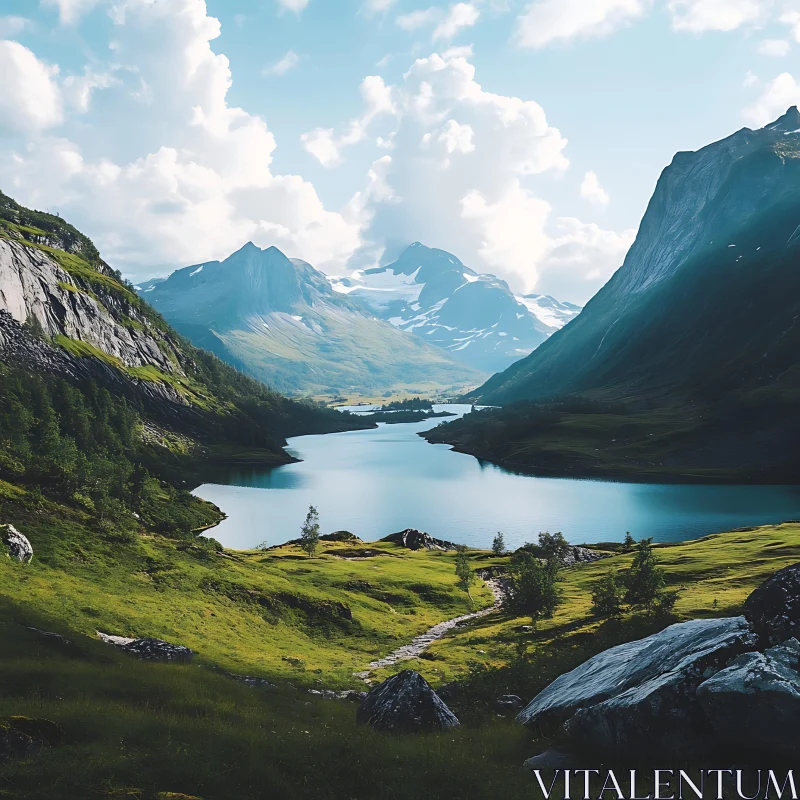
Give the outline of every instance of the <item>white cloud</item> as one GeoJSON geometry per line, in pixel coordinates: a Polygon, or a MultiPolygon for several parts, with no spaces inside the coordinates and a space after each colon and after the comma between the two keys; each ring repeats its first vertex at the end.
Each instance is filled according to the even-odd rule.
{"type": "Polygon", "coordinates": [[[382,193],[360,200],[359,212],[364,222],[364,245],[356,260],[357,267],[379,262],[384,252],[415,240],[452,251],[475,268],[493,271],[520,287],[531,288],[536,283],[537,265],[549,250],[551,242],[546,229],[551,206],[535,192],[533,183],[538,175],[562,173],[569,165],[563,153],[566,142],[559,131],[548,123],[544,110],[534,101],[490,93],[475,81],[475,69],[464,57],[433,55],[416,61],[393,92],[396,124],[391,155],[380,160],[382,193]]]}
{"type": "Polygon", "coordinates": [[[22,133],[38,133],[62,122],[62,101],[57,79],[57,69],[40,61],[31,50],[14,41],[4,40],[0,42],[0,75],[4,76],[0,84],[0,130],[22,133]]]}
{"type": "Polygon", "coordinates": [[[387,12],[396,4],[397,0],[365,0],[363,7],[362,6],[364,13],[368,16],[372,16],[378,14],[382,14],[387,12]]]}
{"type": "Polygon", "coordinates": [[[7,16],[0,16],[0,39],[12,38],[18,35],[31,26],[31,21],[25,17],[11,15],[7,16]]]}
{"type": "Polygon", "coordinates": [[[746,74],[742,84],[744,88],[750,88],[758,84],[760,81],[759,77],[750,70],[746,74]]]}
{"type": "MultiPolygon", "coordinates": [[[[15,124],[24,118],[35,135],[12,134],[0,149],[0,185],[25,205],[54,208],[93,238],[110,263],[137,278],[181,265],[226,256],[250,239],[262,246],[277,245],[291,254],[332,269],[342,265],[359,244],[359,221],[324,207],[312,185],[297,175],[275,175],[270,167],[276,142],[263,119],[228,104],[231,75],[227,57],[213,52],[209,43],[220,34],[219,22],[208,15],[204,0],[119,0],[112,15],[114,66],[96,73],[113,75],[113,83],[103,89],[104,103],[67,103],[67,113],[57,137],[41,131],[60,120],[62,113],[52,71],[19,45],[3,43],[0,70],[4,77],[12,67],[21,76],[0,84],[0,121],[15,124]],[[33,109],[28,108],[30,98],[38,99],[33,109]],[[9,101],[8,91],[18,92],[9,101]]],[[[90,73],[74,81],[71,91],[84,98],[77,82],[98,83],[97,75],[90,73]]]]}
{"type": "Polygon", "coordinates": [[[79,18],[99,4],[106,2],[106,0],[44,0],[44,4],[55,8],[59,11],[60,19],[63,24],[72,24],[78,21],[79,18]]]}
{"type": "Polygon", "coordinates": [[[631,229],[619,233],[602,229],[595,224],[586,224],[575,218],[559,218],[555,224],[555,234],[539,266],[540,278],[536,286],[536,291],[563,300],[580,304],[587,302],[608,280],[623,263],[625,255],[635,239],[636,232],[631,229]]]}
{"type": "Polygon", "coordinates": [[[756,23],[766,18],[767,13],[772,4],[772,0],[669,0],[668,9],[672,15],[672,23],[675,30],[698,34],[708,31],[731,31],[749,23],[756,23]]]}
{"type": "Polygon", "coordinates": [[[794,105],[800,105],[800,85],[790,73],[785,72],[766,84],[760,97],[753,103],[743,110],[743,117],[754,127],[762,127],[770,123],[785,113],[788,108],[794,105]]]}
{"type": "Polygon", "coordinates": [[[600,183],[597,174],[593,171],[587,171],[581,185],[580,191],[581,197],[595,204],[602,206],[608,205],[610,198],[608,194],[600,183]]]}
{"type": "Polygon", "coordinates": [[[373,120],[381,115],[394,113],[394,105],[391,87],[387,87],[382,78],[378,76],[367,76],[362,82],[360,89],[365,108],[361,116],[350,121],[345,133],[337,137],[333,129],[325,128],[317,128],[300,136],[305,149],[316,158],[324,167],[336,167],[342,162],[341,150],[360,142],[366,138],[369,127],[373,120]]]}
{"type": "Polygon", "coordinates": [[[772,57],[784,57],[788,55],[791,49],[791,45],[788,41],[779,39],[765,39],[759,44],[758,51],[759,54],[772,57]]]}
{"type": "Polygon", "coordinates": [[[475,2],[459,2],[450,5],[446,11],[442,8],[433,6],[423,10],[416,10],[406,14],[398,16],[396,20],[397,25],[409,32],[413,32],[423,28],[435,25],[432,37],[434,41],[453,39],[462,29],[474,26],[479,18],[480,13],[475,2]]]}
{"type": "Polygon", "coordinates": [[[271,66],[262,70],[262,76],[282,76],[298,65],[300,58],[294,51],[289,50],[284,56],[271,66]]]}
{"type": "Polygon", "coordinates": [[[573,39],[606,36],[619,27],[643,16],[650,6],[650,0],[536,0],[527,6],[522,15],[517,19],[516,40],[521,47],[541,48],[553,42],[573,39]]]}
{"type": "Polygon", "coordinates": [[[449,40],[455,37],[461,29],[474,26],[480,16],[480,12],[473,3],[460,2],[450,6],[446,16],[436,27],[433,34],[433,40],[437,41],[441,39],[449,40]]]}
{"type": "Polygon", "coordinates": [[[299,14],[301,12],[308,6],[310,0],[277,0],[279,7],[283,10],[291,11],[299,14]]]}
{"type": "Polygon", "coordinates": [[[794,10],[790,10],[785,12],[779,17],[779,21],[791,28],[791,34],[796,42],[800,43],[800,11],[794,10]]]}
{"type": "Polygon", "coordinates": [[[425,10],[416,10],[406,14],[398,16],[396,20],[397,25],[406,31],[411,32],[435,23],[441,16],[441,9],[435,7],[431,7],[425,10]]]}
{"type": "Polygon", "coordinates": [[[443,59],[448,60],[452,58],[464,58],[469,59],[473,57],[474,53],[474,49],[472,44],[467,45],[450,47],[441,54],[443,59]]]}

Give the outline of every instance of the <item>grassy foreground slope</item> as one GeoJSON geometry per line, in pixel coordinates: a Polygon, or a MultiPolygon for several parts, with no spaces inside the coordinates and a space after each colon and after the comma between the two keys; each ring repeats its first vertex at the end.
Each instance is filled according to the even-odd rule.
{"type": "MultiPolygon", "coordinates": [[[[436,686],[454,678],[463,682],[463,695],[452,704],[466,726],[456,732],[415,737],[388,737],[355,727],[353,703],[316,699],[304,689],[360,686],[351,674],[432,624],[470,610],[466,596],[456,588],[452,554],[404,551],[387,544],[372,545],[355,560],[344,559],[361,545],[325,544],[318,558],[308,559],[291,545],[264,552],[220,552],[212,542],[140,534],[123,542],[92,526],[91,518],[6,484],[1,486],[0,517],[17,525],[30,537],[37,556],[28,567],[0,559],[0,714],[50,718],[64,727],[65,745],[4,765],[0,799],[125,797],[156,800],[159,792],[181,792],[206,798],[439,798],[530,797],[532,786],[520,763],[546,746],[491,710],[491,699],[509,690],[527,699],[558,675],[608,646],[642,636],[679,619],[737,614],[750,591],[777,569],[800,560],[800,523],[723,533],[695,542],[656,548],[670,585],[680,591],[674,617],[658,619],[628,614],[618,621],[602,621],[590,616],[590,584],[603,573],[628,567],[631,555],[623,553],[562,572],[564,602],[554,618],[523,634],[518,628],[530,620],[502,613],[477,621],[431,646],[428,656],[378,673],[377,678],[406,667],[418,669],[436,686]],[[160,637],[198,650],[194,664],[185,667],[140,663],[97,641],[93,631],[160,637]],[[276,689],[250,689],[213,668],[275,680],[276,689]],[[28,629],[26,625],[61,633],[74,641],[69,647],[28,629]]],[[[487,553],[473,553],[475,567],[503,562],[487,553]]],[[[483,586],[475,594],[479,605],[489,604],[489,591],[483,586]]]]}

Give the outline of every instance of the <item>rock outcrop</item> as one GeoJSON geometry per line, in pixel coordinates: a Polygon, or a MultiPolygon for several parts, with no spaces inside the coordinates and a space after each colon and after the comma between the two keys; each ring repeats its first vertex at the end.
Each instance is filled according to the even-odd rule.
{"type": "Polygon", "coordinates": [[[11,559],[24,564],[30,563],[33,558],[33,549],[30,541],[11,524],[0,525],[0,541],[5,547],[7,556],[11,559]]]}
{"type": "Polygon", "coordinates": [[[443,730],[460,724],[457,718],[420,674],[412,670],[405,670],[376,686],[362,702],[357,711],[357,723],[368,725],[376,731],[398,732],[406,733],[443,730]]]}
{"type": "Polygon", "coordinates": [[[793,638],[781,644],[762,652],[746,653],[736,658],[726,667],[700,685],[697,694],[703,709],[718,736],[725,740],[749,748],[754,742],[762,751],[795,753],[800,746],[800,732],[797,722],[800,712],[800,642],[793,638]]]}
{"type": "Polygon", "coordinates": [[[383,538],[379,541],[394,543],[415,551],[423,549],[448,551],[457,549],[455,543],[435,538],[424,532],[414,529],[407,529],[396,533],[392,534],[383,538]]]}
{"type": "Polygon", "coordinates": [[[652,636],[612,648],[595,656],[576,669],[556,679],[519,713],[517,720],[544,735],[563,736],[575,744],[597,750],[623,752],[637,751],[642,747],[671,749],[691,745],[691,732],[704,728],[702,712],[695,693],[701,682],[728,664],[733,657],[753,648],[755,641],[743,616],[726,619],[696,620],[673,625],[652,636]]]}
{"type": "Polygon", "coordinates": [[[753,629],[765,645],[776,644],[793,637],[800,638],[800,564],[794,564],[777,571],[748,597],[744,605],[744,614],[753,629]]]}
{"type": "Polygon", "coordinates": [[[185,646],[172,644],[156,638],[130,638],[106,634],[98,631],[98,636],[102,641],[113,645],[138,658],[145,660],[179,663],[183,664],[190,663],[195,652],[185,646]]]}
{"type": "Polygon", "coordinates": [[[581,546],[576,545],[570,547],[569,551],[560,559],[562,564],[567,567],[582,563],[590,563],[610,557],[611,553],[602,552],[581,546]]]}

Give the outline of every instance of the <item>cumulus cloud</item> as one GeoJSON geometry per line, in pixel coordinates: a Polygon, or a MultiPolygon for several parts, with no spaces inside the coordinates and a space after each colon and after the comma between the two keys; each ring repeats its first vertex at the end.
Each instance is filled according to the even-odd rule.
{"type": "Polygon", "coordinates": [[[553,42],[580,38],[601,37],[609,34],[621,26],[643,16],[650,6],[651,0],[562,0],[536,0],[527,6],[523,14],[517,19],[516,40],[521,47],[542,48],[553,42]]]}
{"type": "Polygon", "coordinates": [[[672,23],[675,30],[699,34],[709,31],[731,31],[749,23],[755,23],[765,18],[772,5],[771,0],[669,0],[668,9],[672,16],[672,23]]]}
{"type": "Polygon", "coordinates": [[[759,54],[771,57],[784,57],[788,55],[791,49],[791,45],[788,41],[779,39],[765,39],[759,44],[758,51],[759,54]]]}
{"type": "Polygon", "coordinates": [[[398,16],[395,23],[404,30],[412,32],[432,24],[441,17],[441,9],[433,7],[423,10],[416,10],[409,13],[398,16]]]}
{"type": "Polygon", "coordinates": [[[458,2],[450,7],[445,18],[434,29],[433,36],[434,42],[442,39],[449,40],[455,37],[461,29],[474,26],[479,18],[479,11],[473,3],[458,2]]]}
{"type": "Polygon", "coordinates": [[[635,238],[635,231],[631,229],[619,233],[603,229],[595,224],[588,224],[574,218],[560,218],[554,223],[555,233],[539,265],[540,277],[535,289],[540,293],[551,295],[565,301],[584,304],[601,288],[622,264],[625,256],[635,238]]]}
{"type": "Polygon", "coordinates": [[[583,198],[595,204],[602,206],[608,205],[610,198],[608,194],[600,183],[598,177],[594,171],[588,171],[585,175],[580,188],[580,193],[583,198]]]}
{"type": "Polygon", "coordinates": [[[387,87],[381,76],[368,76],[362,82],[360,89],[365,108],[361,116],[350,121],[345,132],[337,137],[333,128],[317,128],[301,135],[301,140],[305,149],[311,154],[325,167],[336,167],[342,162],[342,149],[365,140],[371,122],[380,115],[394,113],[394,107],[391,87],[387,87]]]}
{"type": "Polygon", "coordinates": [[[788,108],[794,105],[800,106],[800,84],[789,72],[784,72],[766,84],[759,98],[743,110],[743,117],[754,127],[763,127],[782,115],[788,108]]]}
{"type": "Polygon", "coordinates": [[[289,50],[285,55],[271,66],[266,68],[262,71],[262,75],[267,76],[282,76],[298,65],[300,58],[293,50],[289,50]]]}
{"type": "Polygon", "coordinates": [[[0,151],[0,185],[26,205],[54,208],[92,236],[110,263],[139,278],[184,264],[226,256],[250,239],[263,246],[275,245],[319,265],[340,266],[359,244],[359,222],[324,207],[312,185],[297,175],[275,175],[270,168],[276,143],[264,120],[228,103],[231,75],[227,57],[213,53],[210,44],[220,33],[219,21],[208,15],[204,0],[118,0],[111,14],[114,64],[74,79],[59,92],[55,72],[20,45],[5,42],[0,48],[0,73],[16,77],[0,84],[0,128],[11,129],[0,151]],[[103,103],[93,103],[93,93],[103,91],[103,103]],[[22,122],[29,135],[13,129],[22,122]]]}
{"type": "Polygon", "coordinates": [[[4,76],[0,84],[0,130],[21,133],[37,133],[60,123],[62,119],[62,101],[57,79],[58,69],[41,62],[32,51],[15,41],[3,40],[0,44],[0,75],[4,76]]]}
{"type": "Polygon", "coordinates": [[[545,229],[551,206],[533,191],[530,180],[547,173],[560,174],[569,164],[563,153],[566,141],[558,130],[548,124],[544,110],[534,101],[488,93],[475,79],[475,69],[464,57],[435,55],[417,60],[393,92],[395,128],[391,153],[372,166],[379,180],[369,199],[359,198],[359,212],[364,222],[364,244],[355,260],[357,267],[376,263],[393,248],[418,240],[450,250],[477,268],[491,270],[514,282],[519,287],[531,287],[536,281],[536,265],[550,247],[545,229]]]}

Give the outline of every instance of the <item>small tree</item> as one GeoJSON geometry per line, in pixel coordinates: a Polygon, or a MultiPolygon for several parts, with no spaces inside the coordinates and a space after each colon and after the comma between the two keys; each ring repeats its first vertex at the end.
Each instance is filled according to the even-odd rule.
{"type": "Polygon", "coordinates": [[[301,530],[301,538],[300,545],[310,558],[315,555],[319,544],[320,534],[319,515],[317,509],[311,505],[304,523],[301,530]]]}
{"type": "Polygon", "coordinates": [[[506,547],[504,538],[504,534],[502,532],[498,532],[494,538],[492,544],[492,549],[493,553],[497,556],[501,556],[505,553],[506,547]]]}
{"type": "Polygon", "coordinates": [[[625,537],[623,544],[624,548],[629,550],[634,548],[636,546],[636,542],[632,535],[631,535],[630,531],[627,531],[625,537]]]}
{"type": "Polygon", "coordinates": [[[557,579],[560,563],[555,560],[544,561],[529,551],[519,550],[514,554],[509,569],[509,580],[508,603],[513,609],[530,615],[534,623],[541,619],[552,617],[561,600],[561,593],[557,585],[557,579]]]}
{"type": "Polygon", "coordinates": [[[458,586],[467,593],[471,604],[474,603],[470,590],[475,581],[475,575],[472,570],[469,559],[468,548],[463,545],[458,545],[455,563],[455,572],[458,579],[458,586]]]}
{"type": "Polygon", "coordinates": [[[631,568],[626,578],[627,591],[624,599],[629,605],[643,607],[649,611],[653,611],[660,597],[664,592],[665,585],[664,570],[658,566],[658,559],[652,548],[652,538],[643,539],[638,543],[631,568]]]}
{"type": "Polygon", "coordinates": [[[539,534],[538,541],[540,550],[545,559],[549,561],[561,561],[570,551],[571,547],[561,532],[553,533],[545,532],[539,534]]]}
{"type": "Polygon", "coordinates": [[[614,573],[609,573],[592,584],[591,590],[592,606],[592,612],[599,616],[617,617],[622,613],[623,589],[614,573]]]}

